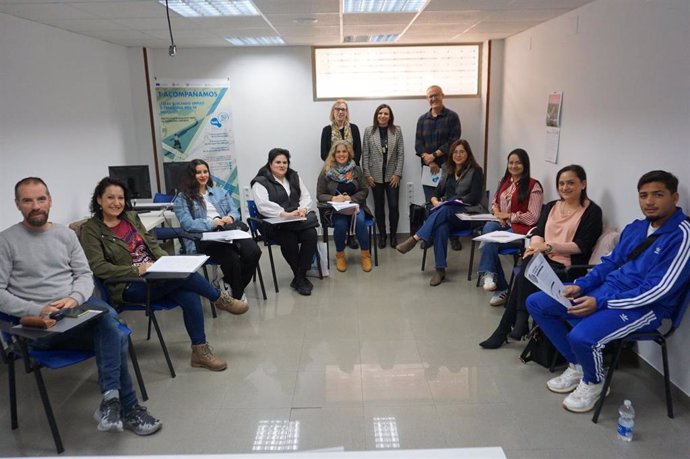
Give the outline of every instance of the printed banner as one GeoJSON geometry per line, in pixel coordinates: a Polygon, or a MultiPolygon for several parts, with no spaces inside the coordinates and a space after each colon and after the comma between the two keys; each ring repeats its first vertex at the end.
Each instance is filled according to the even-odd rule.
{"type": "MultiPolygon", "coordinates": [[[[236,208],[240,210],[240,201],[231,108],[230,104],[229,85],[227,81],[213,82],[208,81],[176,83],[156,81],[155,87],[159,110],[164,168],[166,163],[189,161],[193,159],[203,159],[209,164],[214,185],[226,189],[231,195],[236,208]]],[[[166,190],[173,187],[177,188],[177,184],[166,183],[166,190]]]]}

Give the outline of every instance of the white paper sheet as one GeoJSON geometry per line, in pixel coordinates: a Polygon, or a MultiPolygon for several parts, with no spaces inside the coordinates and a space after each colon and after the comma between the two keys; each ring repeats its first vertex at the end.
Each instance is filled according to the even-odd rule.
{"type": "Polygon", "coordinates": [[[266,218],[263,220],[265,223],[272,224],[277,224],[289,222],[300,221],[305,221],[308,219],[305,217],[269,217],[271,218],[266,218]]]}
{"type": "Polygon", "coordinates": [[[460,220],[467,221],[499,221],[494,215],[486,213],[482,214],[477,214],[457,213],[456,215],[460,220]]]}
{"type": "Polygon", "coordinates": [[[164,256],[158,259],[152,266],[147,269],[147,273],[159,272],[168,273],[192,273],[197,271],[209,258],[207,255],[182,255],[180,256],[164,256]]]}
{"type": "Polygon", "coordinates": [[[327,201],[333,207],[336,212],[341,213],[348,215],[352,215],[359,209],[359,205],[357,203],[345,202],[339,202],[327,201]]]}
{"type": "Polygon", "coordinates": [[[568,310],[572,305],[570,300],[564,297],[562,293],[564,286],[541,252],[535,254],[525,268],[525,277],[542,291],[560,303],[568,310]]]}
{"type": "Polygon", "coordinates": [[[245,239],[251,239],[251,233],[239,230],[225,230],[227,231],[203,232],[201,240],[204,241],[229,242],[234,240],[245,239]]]}
{"type": "Polygon", "coordinates": [[[429,166],[424,165],[422,168],[422,174],[421,181],[422,185],[430,186],[432,187],[436,187],[440,180],[441,174],[441,170],[436,174],[432,174],[429,166]]]}
{"type": "Polygon", "coordinates": [[[525,235],[515,233],[507,231],[495,231],[475,237],[473,240],[482,242],[486,242],[507,243],[527,238],[525,235]]]}

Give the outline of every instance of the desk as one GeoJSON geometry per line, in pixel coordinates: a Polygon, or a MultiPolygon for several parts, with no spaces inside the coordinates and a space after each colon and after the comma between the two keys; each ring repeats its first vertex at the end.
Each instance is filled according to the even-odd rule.
{"type": "Polygon", "coordinates": [[[149,231],[165,222],[165,218],[162,212],[158,211],[149,212],[143,213],[138,214],[139,217],[147,231],[149,231]]]}

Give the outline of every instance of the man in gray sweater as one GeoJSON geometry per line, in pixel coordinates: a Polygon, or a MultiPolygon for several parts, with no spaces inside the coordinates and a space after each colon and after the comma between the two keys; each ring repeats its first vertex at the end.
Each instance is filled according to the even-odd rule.
{"type": "Polygon", "coordinates": [[[112,308],[92,295],[94,286],[91,271],[75,233],[67,227],[49,222],[48,217],[52,202],[47,186],[41,178],[29,177],[19,181],[15,186],[15,204],[23,216],[23,221],[8,228],[0,233],[0,312],[17,317],[32,315],[48,318],[51,313],[67,308],[72,308],[87,302],[108,311],[77,330],[69,331],[36,343],[35,346],[47,349],[94,350],[103,400],[94,415],[100,431],[121,431],[125,428],[139,435],[149,435],[159,430],[162,424],[138,403],[127,366],[128,354],[128,336],[120,330],[117,314],[112,308]]]}

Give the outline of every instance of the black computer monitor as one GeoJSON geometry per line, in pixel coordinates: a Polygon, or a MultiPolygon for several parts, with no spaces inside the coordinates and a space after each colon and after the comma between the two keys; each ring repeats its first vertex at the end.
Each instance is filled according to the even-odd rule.
{"type": "Polygon", "coordinates": [[[109,166],[109,177],[116,178],[124,182],[132,199],[152,199],[152,193],[150,180],[149,169],[147,165],[138,165],[134,166],[109,166]]]}
{"type": "Polygon", "coordinates": [[[181,182],[185,176],[187,170],[189,166],[190,162],[165,162],[163,163],[165,186],[165,192],[170,195],[174,195],[179,191],[181,182]]]}

